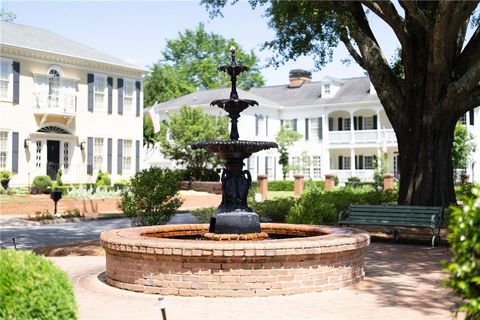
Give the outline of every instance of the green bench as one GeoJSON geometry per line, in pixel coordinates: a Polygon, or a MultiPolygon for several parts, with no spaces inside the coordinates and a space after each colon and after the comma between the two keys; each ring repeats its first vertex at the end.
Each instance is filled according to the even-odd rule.
{"type": "MultiPolygon", "coordinates": [[[[435,244],[436,240],[440,241],[440,230],[443,220],[443,209],[440,207],[406,206],[395,205],[391,206],[373,205],[351,205],[348,211],[339,213],[338,225],[374,225],[387,226],[414,227],[431,228],[433,232],[432,243],[432,248],[435,244]]],[[[395,239],[398,239],[399,230],[394,230],[395,239]]]]}

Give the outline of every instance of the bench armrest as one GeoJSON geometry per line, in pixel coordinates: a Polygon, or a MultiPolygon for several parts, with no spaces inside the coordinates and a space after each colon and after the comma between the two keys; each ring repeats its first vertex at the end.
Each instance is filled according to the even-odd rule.
{"type": "Polygon", "coordinates": [[[345,220],[348,215],[349,211],[350,210],[345,210],[341,211],[338,215],[337,223],[338,223],[343,220],[345,220]]]}

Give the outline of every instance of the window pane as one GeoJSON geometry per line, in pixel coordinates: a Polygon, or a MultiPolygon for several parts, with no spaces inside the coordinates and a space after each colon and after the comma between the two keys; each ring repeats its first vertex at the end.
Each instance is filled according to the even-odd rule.
{"type": "Polygon", "coordinates": [[[8,81],[9,80],[10,72],[10,66],[11,62],[7,61],[1,61],[0,66],[0,80],[4,80],[8,81]]]}
{"type": "Polygon", "coordinates": [[[364,129],[367,130],[372,130],[374,126],[373,125],[373,117],[366,117],[362,118],[364,119],[364,129]]]}
{"type": "Polygon", "coordinates": [[[346,131],[351,129],[351,122],[350,120],[352,119],[348,118],[343,118],[344,124],[343,130],[345,130],[346,131]]]}
{"type": "Polygon", "coordinates": [[[311,118],[310,121],[310,129],[309,127],[310,132],[309,139],[313,140],[317,140],[318,138],[319,123],[318,118],[311,118]]]}
{"type": "Polygon", "coordinates": [[[344,156],[343,159],[343,167],[346,171],[347,170],[351,169],[351,157],[349,156],[344,156]]]}
{"type": "Polygon", "coordinates": [[[369,169],[369,170],[373,169],[373,156],[365,156],[364,159],[364,167],[365,169],[369,169]]]}
{"type": "Polygon", "coordinates": [[[312,157],[313,173],[313,179],[320,179],[322,178],[321,173],[321,157],[319,156],[314,156],[312,157]]]}

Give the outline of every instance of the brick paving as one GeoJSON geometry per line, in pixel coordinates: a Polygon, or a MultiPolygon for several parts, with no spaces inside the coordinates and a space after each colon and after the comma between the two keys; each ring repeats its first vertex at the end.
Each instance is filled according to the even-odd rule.
{"type": "MultiPolygon", "coordinates": [[[[368,249],[365,264],[366,279],[354,287],[325,292],[273,297],[221,298],[183,297],[167,296],[167,319],[349,319],[433,319],[452,319],[450,309],[455,300],[449,289],[440,286],[440,281],[446,276],[441,270],[440,261],[449,258],[448,250],[444,247],[433,248],[423,245],[413,245],[376,242],[371,244],[368,249]]],[[[105,257],[82,256],[84,257],[58,257],[50,258],[61,268],[67,272],[75,284],[76,296],[81,319],[161,319],[161,312],[152,306],[158,296],[126,291],[108,286],[104,283],[105,257]]]]}

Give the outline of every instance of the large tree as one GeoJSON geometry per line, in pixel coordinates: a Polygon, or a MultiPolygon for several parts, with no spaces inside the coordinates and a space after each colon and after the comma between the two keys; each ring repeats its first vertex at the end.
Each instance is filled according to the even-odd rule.
{"type": "MultiPolygon", "coordinates": [[[[270,27],[276,30],[276,38],[265,45],[277,52],[277,62],[287,59],[293,59],[304,54],[313,54],[319,68],[331,60],[333,49],[341,40],[355,61],[366,70],[397,136],[400,159],[399,163],[401,175],[399,204],[436,205],[446,206],[455,202],[453,183],[452,146],[455,125],[459,117],[480,104],[480,37],[479,18],[475,11],[479,1],[412,1],[400,0],[394,3],[390,1],[309,1],[249,0],[253,6],[265,5],[270,27]],[[373,15],[383,20],[393,31],[399,42],[404,75],[400,77],[388,63],[370,25],[373,15]],[[470,38],[465,37],[469,24],[474,30],[470,38]]],[[[212,15],[218,14],[228,0],[202,0],[212,15]]]]}
{"type": "Polygon", "coordinates": [[[234,39],[227,39],[220,35],[206,31],[204,24],[200,24],[193,30],[188,29],[178,35],[176,39],[167,40],[166,49],[162,51],[160,61],[151,67],[151,73],[145,80],[145,106],[152,106],[156,101],[162,102],[199,90],[226,87],[230,86],[229,78],[223,73],[216,73],[215,70],[221,65],[228,64],[230,60],[230,47],[235,46],[236,50],[237,61],[250,68],[250,72],[242,74],[237,83],[240,88],[248,90],[249,88],[264,85],[264,80],[259,69],[257,56],[251,51],[246,53],[234,39]]]}

